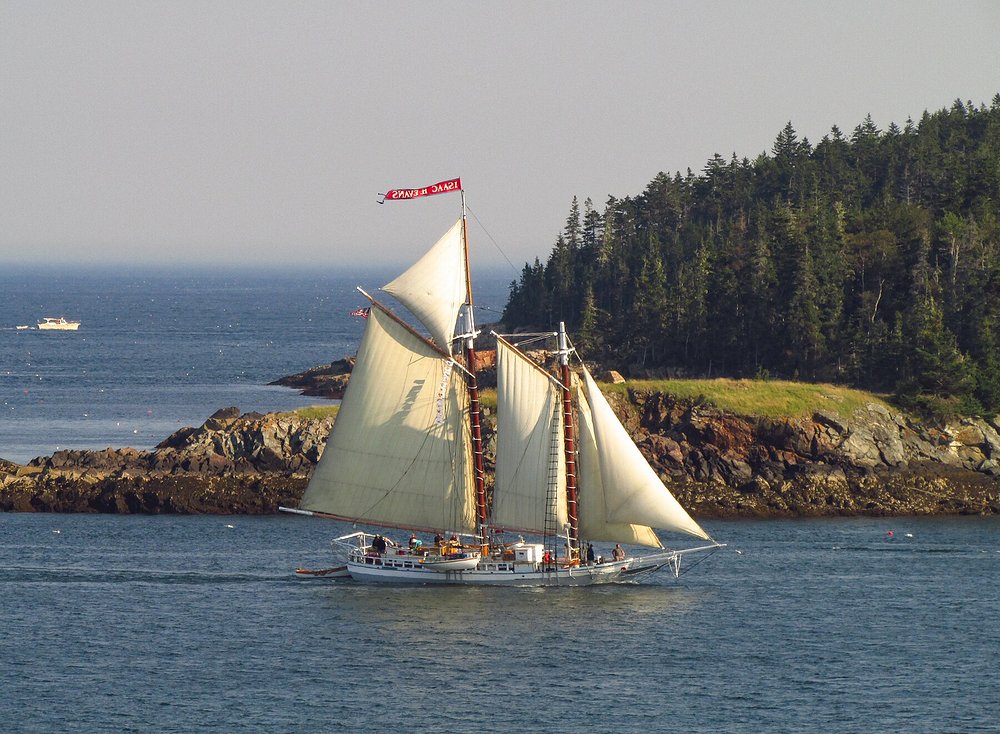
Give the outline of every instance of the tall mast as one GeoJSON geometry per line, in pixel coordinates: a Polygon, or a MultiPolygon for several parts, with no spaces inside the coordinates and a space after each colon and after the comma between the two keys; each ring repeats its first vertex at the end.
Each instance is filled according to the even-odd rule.
{"type": "Polygon", "coordinates": [[[566,469],[566,487],[567,513],[569,521],[569,538],[570,552],[579,551],[578,528],[578,511],[577,502],[578,498],[576,468],[575,433],[574,429],[570,388],[569,355],[568,341],[564,322],[560,322],[558,338],[558,351],[561,370],[561,378],[563,402],[564,444],[566,469]]]}
{"type": "Polygon", "coordinates": [[[470,417],[474,466],[474,477],[476,493],[476,501],[477,523],[479,527],[481,543],[484,547],[488,544],[487,529],[487,508],[484,473],[484,459],[481,426],[481,415],[480,400],[476,372],[476,359],[474,343],[475,329],[467,228],[466,203],[463,188],[461,192],[462,200],[462,224],[466,277],[466,305],[464,321],[465,334],[464,341],[464,349],[467,371],[467,383],[470,402],[470,417]]]}

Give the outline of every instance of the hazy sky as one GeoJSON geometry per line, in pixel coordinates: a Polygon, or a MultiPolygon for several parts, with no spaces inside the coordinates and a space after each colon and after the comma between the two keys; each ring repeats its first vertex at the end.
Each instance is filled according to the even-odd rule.
{"type": "Polygon", "coordinates": [[[768,150],[787,121],[815,143],[835,124],[849,133],[869,112],[879,128],[949,106],[957,98],[988,103],[1000,89],[1000,2],[830,2],[579,2],[210,2],[0,1],[0,264],[22,261],[308,263],[321,265],[403,262],[432,243],[461,213],[457,194],[377,206],[377,194],[389,188],[422,185],[461,175],[474,219],[470,231],[480,261],[505,262],[492,239],[516,266],[550,251],[574,195],[595,200],[638,194],[659,171],[701,170],[711,154],[749,156],[768,150]]]}

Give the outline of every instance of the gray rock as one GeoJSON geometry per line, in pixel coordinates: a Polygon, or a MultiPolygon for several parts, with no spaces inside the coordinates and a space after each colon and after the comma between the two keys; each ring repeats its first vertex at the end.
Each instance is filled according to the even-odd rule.
{"type": "Polygon", "coordinates": [[[876,426],[872,434],[884,463],[890,466],[901,466],[906,464],[906,452],[896,427],[891,424],[876,426]]]}
{"type": "Polygon", "coordinates": [[[979,419],[977,424],[982,432],[987,453],[991,457],[1000,457],[1000,433],[990,422],[979,419]]]}
{"type": "Polygon", "coordinates": [[[870,429],[864,426],[854,426],[838,447],[846,459],[851,463],[862,467],[871,468],[883,463],[882,455],[877,445],[870,429]]]}
{"type": "Polygon", "coordinates": [[[209,417],[210,419],[225,420],[233,420],[240,417],[240,412],[238,407],[233,406],[233,407],[222,408],[216,411],[209,417]]]}
{"type": "Polygon", "coordinates": [[[840,417],[832,413],[825,411],[816,411],[812,417],[813,421],[832,429],[841,435],[848,431],[848,427],[846,421],[842,421],[840,417]]]}

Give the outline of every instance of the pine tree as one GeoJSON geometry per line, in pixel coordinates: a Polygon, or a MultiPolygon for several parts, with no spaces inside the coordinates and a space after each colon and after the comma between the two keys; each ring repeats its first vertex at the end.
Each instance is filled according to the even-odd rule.
{"type": "Polygon", "coordinates": [[[592,285],[588,283],[584,291],[583,306],[577,340],[579,348],[592,358],[597,358],[603,352],[603,342],[599,311],[597,307],[592,285]]]}
{"type": "Polygon", "coordinates": [[[975,397],[987,415],[997,415],[1000,411],[1000,324],[992,316],[981,321],[978,343],[981,358],[977,361],[975,397]]]}
{"type": "Polygon", "coordinates": [[[777,363],[771,355],[770,345],[776,317],[774,312],[776,295],[777,275],[769,242],[769,237],[762,220],[764,216],[759,207],[755,218],[757,223],[756,231],[751,244],[749,279],[747,283],[748,323],[747,335],[750,348],[749,353],[751,370],[754,374],[775,369],[777,363]]]}
{"type": "Polygon", "coordinates": [[[634,346],[633,350],[634,358],[639,364],[646,366],[647,362],[656,363],[657,350],[664,327],[664,318],[667,307],[666,279],[663,268],[662,262],[657,253],[651,252],[644,258],[641,271],[635,282],[635,299],[632,305],[629,328],[631,335],[630,341],[634,346]]]}
{"type": "Polygon", "coordinates": [[[792,362],[795,366],[795,374],[803,378],[814,379],[817,361],[821,358],[824,342],[821,330],[818,284],[813,271],[813,262],[808,245],[803,248],[797,264],[794,289],[789,303],[786,320],[788,331],[788,343],[792,349],[792,362]]]}
{"type": "Polygon", "coordinates": [[[913,316],[913,333],[906,377],[897,385],[897,397],[905,404],[935,413],[976,413],[982,410],[975,395],[977,384],[975,367],[959,349],[954,334],[945,326],[940,304],[929,294],[919,305],[913,316]]]}

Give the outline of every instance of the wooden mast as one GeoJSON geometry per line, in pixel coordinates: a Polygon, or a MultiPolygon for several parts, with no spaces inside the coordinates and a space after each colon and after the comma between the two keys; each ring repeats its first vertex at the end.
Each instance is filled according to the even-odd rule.
{"type": "Polygon", "coordinates": [[[577,487],[575,437],[570,387],[569,354],[568,342],[564,322],[560,322],[558,338],[558,351],[561,370],[561,384],[563,403],[564,445],[566,468],[566,491],[570,554],[579,553],[578,524],[578,492],[577,487]]]}
{"type": "Polygon", "coordinates": [[[483,553],[487,552],[488,539],[487,528],[488,515],[485,486],[484,469],[484,458],[481,427],[481,407],[476,372],[476,359],[474,343],[475,330],[467,229],[466,205],[464,192],[462,188],[462,227],[466,274],[466,300],[464,350],[467,371],[466,378],[470,402],[470,420],[471,424],[477,521],[483,553]]]}

